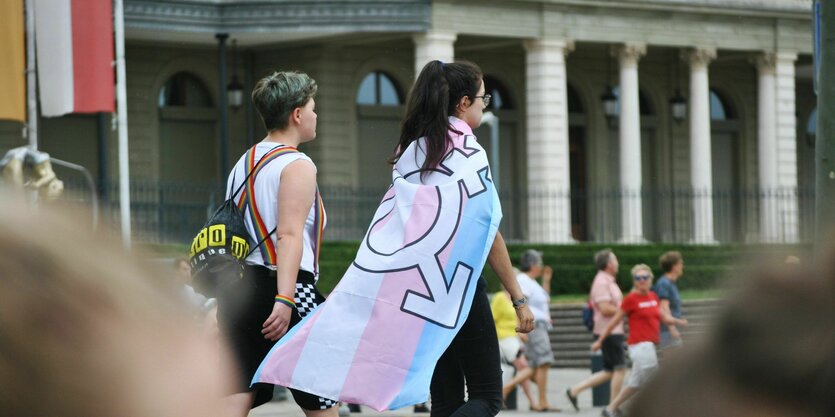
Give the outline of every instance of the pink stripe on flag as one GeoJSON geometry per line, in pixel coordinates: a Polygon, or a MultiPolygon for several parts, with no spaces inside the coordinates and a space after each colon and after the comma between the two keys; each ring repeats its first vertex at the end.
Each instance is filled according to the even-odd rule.
{"type": "MultiPolygon", "coordinates": [[[[394,214],[399,210],[395,204],[392,210],[386,216],[373,226],[372,231],[373,233],[385,227],[386,224],[392,219],[394,214]]],[[[382,201],[393,198],[395,194],[395,190],[394,187],[390,187],[383,197],[382,201]]]]}
{"type": "Polygon", "coordinates": [[[435,187],[423,186],[415,193],[409,218],[404,227],[404,244],[412,243],[426,233],[432,225],[437,215],[438,199],[438,195],[435,187]]]}
{"type": "Polygon", "coordinates": [[[297,331],[294,335],[291,341],[280,347],[281,354],[274,355],[270,355],[270,363],[261,364],[264,370],[261,376],[261,381],[286,386],[290,384],[294,373],[311,330],[321,314],[322,309],[318,309],[308,320],[308,324],[297,331]],[[280,362],[288,365],[278,366],[273,362],[280,362]],[[266,369],[270,370],[268,373],[266,369]]]}
{"type": "Polygon", "coordinates": [[[355,354],[355,358],[344,383],[341,399],[348,401],[358,401],[372,398],[379,399],[378,404],[389,404],[399,393],[407,375],[426,321],[400,311],[400,304],[407,289],[426,288],[418,274],[413,270],[385,274],[372,313],[355,354]]]}
{"type": "Polygon", "coordinates": [[[115,87],[113,63],[114,59],[112,0],[72,0],[71,6],[72,22],[72,47],[74,99],[73,112],[113,112],[115,108],[115,87]]]}
{"type": "Polygon", "coordinates": [[[392,211],[390,212],[378,222],[374,225],[371,231],[376,232],[384,228],[388,222],[392,219],[394,215],[398,210],[397,205],[393,206],[392,211]]]}

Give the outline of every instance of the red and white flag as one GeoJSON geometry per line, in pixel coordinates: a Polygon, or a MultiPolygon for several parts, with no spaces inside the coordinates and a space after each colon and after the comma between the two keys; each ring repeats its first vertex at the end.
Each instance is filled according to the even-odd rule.
{"type": "Polygon", "coordinates": [[[113,67],[114,51],[112,0],[35,0],[35,23],[39,93],[42,115],[47,117],[58,116],[71,113],[114,112],[115,103],[114,71],[113,67]]]}

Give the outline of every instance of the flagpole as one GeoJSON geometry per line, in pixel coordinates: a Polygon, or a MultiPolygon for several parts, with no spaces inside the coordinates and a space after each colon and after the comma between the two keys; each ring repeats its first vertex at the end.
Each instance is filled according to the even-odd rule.
{"type": "Polygon", "coordinates": [[[124,247],[128,249],[131,247],[131,224],[129,178],[129,171],[127,117],[126,86],[124,34],[124,21],[123,0],[114,0],[114,23],[116,60],[115,60],[117,80],[116,89],[118,132],[119,193],[122,239],[124,247]]]}
{"type": "Polygon", "coordinates": [[[27,67],[26,71],[27,79],[27,114],[26,133],[29,143],[29,147],[33,150],[38,150],[38,144],[37,129],[38,121],[36,87],[36,66],[35,35],[34,0],[25,0],[25,15],[27,50],[27,67]]]}

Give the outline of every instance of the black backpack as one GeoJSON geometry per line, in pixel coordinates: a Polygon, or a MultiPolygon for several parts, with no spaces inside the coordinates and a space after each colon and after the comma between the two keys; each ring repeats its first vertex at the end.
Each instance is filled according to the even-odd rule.
{"type": "MultiPolygon", "coordinates": [[[[258,169],[251,169],[242,183],[215,212],[204,225],[193,240],[190,252],[190,262],[192,270],[192,284],[195,290],[209,297],[216,297],[228,285],[243,278],[244,260],[275,232],[275,228],[251,249],[252,238],[245,225],[243,212],[234,201],[252,175],[258,169]]],[[[233,176],[232,187],[235,181],[233,176]]]]}

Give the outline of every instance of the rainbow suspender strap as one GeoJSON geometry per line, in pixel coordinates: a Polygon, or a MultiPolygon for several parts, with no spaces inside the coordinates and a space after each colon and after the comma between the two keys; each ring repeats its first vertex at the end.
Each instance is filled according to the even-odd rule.
{"type": "MultiPolygon", "coordinates": [[[[260,250],[263,260],[269,265],[276,265],[277,259],[275,244],[270,237],[276,229],[270,231],[263,220],[258,207],[255,196],[255,179],[258,173],[270,162],[282,156],[301,153],[295,148],[288,146],[280,146],[270,150],[256,162],[255,157],[255,147],[251,148],[246,155],[247,178],[246,183],[237,204],[242,211],[248,207],[251,220],[255,230],[255,237],[258,243],[256,247],[260,250]]],[[[320,194],[317,188],[314,204],[315,212],[313,230],[314,274],[318,274],[318,261],[325,220],[325,213],[320,194]]]]}
{"type": "Polygon", "coordinates": [[[326,215],[320,192],[317,185],[315,198],[313,207],[315,211],[313,229],[314,236],[312,236],[314,260],[314,276],[318,276],[318,264],[323,233],[326,220],[326,215]]]}

